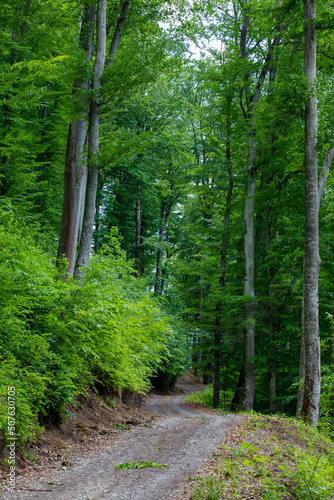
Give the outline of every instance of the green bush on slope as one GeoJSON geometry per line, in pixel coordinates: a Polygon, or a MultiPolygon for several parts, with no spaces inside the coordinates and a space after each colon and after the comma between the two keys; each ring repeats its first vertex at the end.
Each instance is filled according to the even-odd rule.
{"type": "Polygon", "coordinates": [[[21,442],[31,440],[37,428],[38,417],[42,414],[57,417],[64,409],[65,405],[89,385],[102,384],[107,390],[118,389],[145,392],[149,387],[149,379],[162,361],[169,357],[169,347],[173,338],[173,332],[167,317],[161,310],[158,303],[145,288],[145,282],[135,278],[132,269],[120,247],[117,236],[113,236],[100,254],[93,257],[80,283],[70,279],[63,281],[46,254],[37,248],[32,238],[25,235],[7,211],[0,214],[0,312],[1,316],[0,331],[0,430],[3,439],[8,435],[8,407],[7,403],[8,387],[16,387],[16,431],[21,442]]]}

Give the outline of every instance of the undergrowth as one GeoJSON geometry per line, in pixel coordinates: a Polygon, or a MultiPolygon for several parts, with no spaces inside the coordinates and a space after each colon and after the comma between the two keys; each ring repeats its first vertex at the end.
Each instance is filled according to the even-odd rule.
{"type": "Polygon", "coordinates": [[[200,478],[192,487],[191,500],[249,499],[276,500],[292,499],[303,500],[332,500],[334,496],[334,445],[315,430],[305,426],[301,423],[294,420],[276,416],[271,417],[252,414],[242,417],[244,423],[235,431],[237,436],[233,438],[233,446],[222,446],[219,452],[214,455],[214,464],[209,474],[205,477],[200,478]]]}
{"type": "MultiPolygon", "coordinates": [[[[111,233],[108,244],[104,246],[98,254],[93,256],[80,282],[72,279],[63,280],[64,269],[56,270],[55,265],[47,254],[37,247],[33,237],[15,221],[11,213],[0,210],[0,419],[0,440],[5,444],[8,438],[15,434],[17,446],[34,439],[39,431],[39,420],[43,417],[52,418],[57,424],[67,404],[89,387],[106,393],[116,391],[131,391],[144,394],[150,387],[150,379],[162,363],[171,360],[178,328],[175,321],[162,311],[160,303],[149,291],[145,280],[138,280],[120,245],[120,240],[116,232],[111,233]],[[10,418],[15,422],[15,428],[9,426],[10,418]]],[[[181,367],[174,363],[175,371],[181,367]]]]}
{"type": "MultiPolygon", "coordinates": [[[[213,408],[213,387],[209,385],[205,390],[193,393],[186,397],[185,400],[186,401],[199,403],[209,408],[213,408]]],[[[224,410],[229,407],[233,397],[233,391],[220,391],[220,404],[219,408],[224,410]]]]}

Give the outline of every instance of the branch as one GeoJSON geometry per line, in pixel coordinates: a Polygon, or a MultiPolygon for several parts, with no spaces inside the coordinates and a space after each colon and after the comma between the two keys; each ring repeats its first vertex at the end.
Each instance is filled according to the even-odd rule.
{"type": "Polygon", "coordinates": [[[325,157],[319,178],[318,185],[318,208],[319,208],[324,191],[326,182],[332,162],[332,161],[334,154],[334,146],[328,148],[325,157]]]}
{"type": "Polygon", "coordinates": [[[124,0],[119,18],[118,19],[114,34],[111,42],[106,65],[107,67],[112,65],[113,61],[113,57],[115,56],[118,46],[120,40],[122,35],[122,32],[126,18],[126,15],[130,4],[130,0],[124,0]]]}

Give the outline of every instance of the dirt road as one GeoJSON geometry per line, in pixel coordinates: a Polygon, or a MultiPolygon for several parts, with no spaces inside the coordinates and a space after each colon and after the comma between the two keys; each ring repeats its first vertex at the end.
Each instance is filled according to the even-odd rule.
{"type": "MultiPolygon", "coordinates": [[[[51,470],[37,481],[29,484],[29,492],[26,487],[13,494],[6,493],[2,498],[20,500],[28,499],[45,500],[53,499],[62,500],[160,500],[183,497],[176,493],[183,481],[192,476],[224,439],[224,435],[237,420],[236,416],[223,416],[207,414],[198,414],[189,410],[182,404],[183,396],[151,396],[146,403],[147,410],[164,416],[160,419],[156,419],[149,427],[135,427],[119,436],[107,449],[86,453],[68,469],[51,470]],[[130,462],[146,462],[147,460],[170,466],[162,469],[147,468],[139,469],[115,469],[115,465],[130,462]]],[[[184,392],[191,392],[191,387],[184,387],[184,392]]]]}

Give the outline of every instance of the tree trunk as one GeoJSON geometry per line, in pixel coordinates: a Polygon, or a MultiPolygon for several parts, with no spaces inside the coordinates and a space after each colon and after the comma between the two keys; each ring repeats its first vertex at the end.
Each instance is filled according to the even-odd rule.
{"type": "MultiPolygon", "coordinates": [[[[331,334],[331,353],[330,368],[330,372],[332,379],[333,382],[334,378],[334,324],[332,325],[331,334]]],[[[331,424],[332,430],[334,427],[334,385],[332,381],[332,384],[330,398],[330,410],[329,414],[331,419],[331,424]]],[[[333,294],[332,315],[332,321],[334,318],[334,292],[333,290],[333,294]]]]}
{"type": "MultiPolygon", "coordinates": [[[[244,411],[250,411],[253,407],[255,391],[255,365],[254,361],[255,351],[255,332],[256,304],[252,298],[255,296],[255,287],[254,276],[255,272],[254,251],[255,242],[254,227],[254,200],[256,188],[256,175],[257,171],[256,158],[256,139],[254,110],[260,98],[263,85],[269,70],[273,54],[274,47],[279,45],[282,35],[279,33],[269,45],[264,64],[258,78],[253,95],[251,94],[249,80],[250,80],[248,70],[244,71],[244,90],[247,106],[247,113],[242,107],[248,127],[248,148],[247,171],[247,181],[244,218],[245,224],[244,246],[245,262],[244,291],[244,296],[249,299],[245,305],[244,357],[245,386],[243,396],[243,407],[244,411]]],[[[247,60],[248,58],[247,39],[250,21],[248,16],[245,16],[240,34],[240,55],[242,59],[247,60]]]]}
{"type": "MultiPolygon", "coordinates": [[[[100,106],[100,98],[99,93],[101,86],[101,79],[105,65],[106,51],[106,10],[107,0],[98,0],[97,9],[97,47],[93,73],[92,94],[90,105],[88,135],[88,170],[84,213],[82,231],[79,246],[78,254],[75,271],[75,277],[79,278],[81,274],[81,270],[88,264],[91,251],[93,228],[94,230],[94,221],[98,175],[99,124],[100,106]]],[[[127,10],[129,2],[124,2],[120,16],[117,23],[109,51],[107,65],[111,65],[113,61],[111,57],[115,55],[120,40],[127,10]]]]}
{"type": "Polygon", "coordinates": [[[93,72],[92,93],[90,104],[88,135],[88,156],[87,163],[88,167],[85,206],[82,231],[75,271],[75,277],[78,278],[81,273],[81,269],[87,265],[90,257],[94,222],[98,176],[98,159],[97,159],[99,144],[99,114],[100,102],[99,91],[101,87],[101,80],[105,63],[106,47],[106,10],[107,0],[98,0],[97,9],[96,31],[97,35],[97,42],[96,55],[93,72]]]}
{"type": "Polygon", "coordinates": [[[163,198],[161,204],[160,218],[159,239],[159,247],[157,257],[156,274],[156,278],[154,286],[154,291],[155,295],[159,295],[159,290],[162,294],[161,277],[161,265],[163,254],[163,247],[165,239],[165,235],[170,211],[166,210],[166,205],[167,201],[166,198],[163,198]]]}
{"type": "MultiPolygon", "coordinates": [[[[255,390],[255,365],[254,361],[255,351],[255,327],[256,305],[252,299],[255,295],[254,276],[254,244],[255,240],[254,229],[254,202],[256,186],[256,147],[255,132],[252,128],[249,132],[248,145],[248,169],[244,219],[245,223],[244,245],[245,259],[244,296],[249,299],[245,305],[245,328],[244,337],[245,387],[243,403],[243,407],[244,411],[249,411],[253,409],[255,390]]],[[[255,120],[252,114],[250,121],[255,120]]]]}
{"type": "Polygon", "coordinates": [[[303,403],[304,395],[305,371],[305,345],[304,322],[304,295],[303,293],[302,301],[301,324],[301,337],[300,358],[299,363],[298,394],[297,399],[296,416],[297,420],[301,418],[301,412],[303,403]]]}
{"type": "Polygon", "coordinates": [[[135,269],[137,272],[137,277],[140,278],[141,276],[141,186],[139,182],[137,184],[136,211],[135,216],[136,223],[136,227],[135,250],[135,269]]]}
{"type": "Polygon", "coordinates": [[[269,383],[269,410],[273,412],[276,410],[276,355],[275,337],[274,314],[274,306],[271,297],[274,291],[273,284],[273,270],[270,264],[271,231],[272,213],[272,209],[270,200],[268,201],[267,218],[267,241],[266,245],[267,261],[268,294],[269,299],[268,310],[269,345],[270,358],[269,367],[270,378],[269,383]]]}
{"type": "Polygon", "coordinates": [[[231,403],[231,411],[238,411],[242,410],[242,405],[244,398],[245,383],[244,360],[239,373],[239,376],[236,389],[231,403]]]}
{"type": "MultiPolygon", "coordinates": [[[[300,420],[304,394],[305,368],[305,345],[304,322],[304,296],[303,294],[302,302],[301,325],[301,346],[300,351],[299,374],[299,382],[296,413],[296,418],[300,420]]],[[[318,208],[319,210],[329,171],[330,170],[334,154],[334,147],[329,147],[326,152],[324,160],[319,178],[318,187],[318,208]]]]}
{"type": "MultiPolygon", "coordinates": [[[[86,127],[86,119],[82,117],[78,119],[72,119],[69,127],[66,150],[64,180],[64,193],[62,213],[61,227],[58,246],[57,259],[57,266],[59,266],[62,258],[65,257],[68,261],[68,265],[67,274],[73,274],[75,259],[80,217],[80,213],[85,185],[85,167],[83,163],[83,148],[85,143],[86,127]]],[[[79,43],[80,47],[84,49],[86,53],[86,59],[91,61],[93,53],[94,22],[96,9],[95,4],[87,6],[86,14],[82,24],[79,43]]],[[[74,83],[73,90],[74,95],[81,90],[88,90],[89,86],[89,81],[85,78],[82,82],[78,80],[74,83]]],[[[86,103],[82,103],[84,108],[86,103]]],[[[83,116],[86,110],[83,110],[83,116]]]]}
{"type": "MultiPolygon", "coordinates": [[[[227,101],[226,126],[226,157],[229,179],[229,183],[226,201],[224,220],[224,231],[222,243],[220,269],[219,289],[222,292],[225,285],[225,279],[228,243],[228,232],[230,220],[230,214],[233,189],[233,174],[231,158],[231,110],[232,96],[228,96],[227,101]]],[[[221,339],[221,320],[220,313],[222,305],[221,301],[218,301],[216,308],[216,329],[214,339],[214,363],[213,386],[213,407],[218,409],[220,402],[220,385],[221,357],[220,349],[221,339]]]]}
{"type": "Polygon", "coordinates": [[[304,0],[304,72],[307,82],[307,89],[308,93],[305,106],[305,234],[303,291],[304,299],[304,323],[305,345],[305,383],[302,410],[302,418],[312,426],[317,426],[319,412],[320,390],[321,377],[320,370],[320,342],[318,316],[318,279],[320,263],[319,255],[318,210],[319,205],[318,196],[317,153],[316,147],[317,143],[317,99],[315,93],[316,61],[315,0],[304,0]]]}

